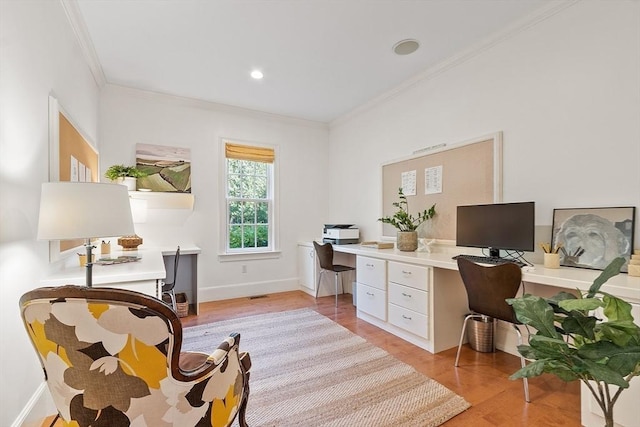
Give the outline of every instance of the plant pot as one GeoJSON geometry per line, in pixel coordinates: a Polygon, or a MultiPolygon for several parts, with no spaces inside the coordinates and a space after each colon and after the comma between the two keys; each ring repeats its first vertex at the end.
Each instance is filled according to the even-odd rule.
{"type": "Polygon", "coordinates": [[[405,251],[409,252],[417,250],[418,244],[417,231],[397,231],[397,238],[396,245],[399,251],[405,251]]]}
{"type": "Polygon", "coordinates": [[[137,189],[137,178],[133,177],[120,177],[122,178],[117,178],[115,182],[120,185],[124,185],[127,187],[128,191],[136,191],[137,189]]]}

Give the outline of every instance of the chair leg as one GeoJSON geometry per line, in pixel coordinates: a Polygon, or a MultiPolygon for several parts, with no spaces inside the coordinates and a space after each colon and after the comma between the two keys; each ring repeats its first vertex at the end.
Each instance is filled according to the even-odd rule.
{"type": "Polygon", "coordinates": [[[323,270],[322,269],[318,275],[318,278],[316,286],[316,294],[315,296],[317,300],[319,292],[319,288],[321,281],[322,273],[325,271],[323,270]]]}
{"type": "Polygon", "coordinates": [[[459,366],[459,357],[461,348],[464,338],[465,330],[466,332],[467,321],[472,318],[477,316],[473,314],[470,314],[465,317],[463,324],[462,332],[461,333],[458,347],[455,361],[454,366],[457,367],[459,366]]]}
{"type": "Polygon", "coordinates": [[[335,272],[334,274],[335,290],[335,302],[336,308],[338,305],[338,281],[339,273],[335,272]]]}
{"type": "Polygon", "coordinates": [[[497,326],[498,320],[494,318],[490,320],[492,320],[492,352],[495,353],[496,351],[496,340],[497,334],[496,336],[497,330],[497,326]]]}
{"type": "MultiPolygon", "coordinates": [[[[528,384],[528,378],[524,377],[523,380],[525,399],[526,402],[530,402],[530,398],[528,384]]],[[[518,345],[522,345],[523,342],[522,337],[520,330],[516,324],[512,324],[517,333],[518,337],[518,345]]],[[[522,355],[520,356],[521,362],[521,367],[525,367],[526,363],[525,359],[522,355]]]]}
{"type": "Polygon", "coordinates": [[[169,295],[171,300],[173,310],[176,311],[177,311],[177,304],[174,290],[172,289],[173,290],[169,291],[169,295]]]}

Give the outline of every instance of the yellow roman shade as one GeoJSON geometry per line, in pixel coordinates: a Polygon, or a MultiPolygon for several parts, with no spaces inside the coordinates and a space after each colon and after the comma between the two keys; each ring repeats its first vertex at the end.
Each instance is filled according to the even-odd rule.
{"type": "Polygon", "coordinates": [[[273,163],[275,158],[275,153],[273,149],[264,147],[250,146],[231,143],[225,143],[225,154],[226,158],[240,160],[246,160],[267,163],[273,163]]]}

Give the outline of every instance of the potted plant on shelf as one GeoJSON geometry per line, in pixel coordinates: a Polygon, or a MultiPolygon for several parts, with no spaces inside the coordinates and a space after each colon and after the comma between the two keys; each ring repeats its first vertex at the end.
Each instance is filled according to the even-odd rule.
{"type": "Polygon", "coordinates": [[[417,240],[417,229],[421,224],[434,217],[436,213],[435,208],[435,204],[430,208],[418,213],[416,217],[408,212],[408,202],[406,197],[403,193],[401,186],[398,191],[400,201],[392,204],[398,209],[393,216],[380,218],[377,220],[386,224],[390,224],[398,230],[396,243],[397,247],[400,251],[415,251],[418,245],[417,240]]]}
{"type": "Polygon", "coordinates": [[[530,295],[506,300],[513,307],[518,320],[537,329],[536,334],[529,337],[529,345],[518,345],[518,351],[526,358],[534,361],[513,374],[510,379],[538,376],[545,372],[554,374],[564,381],[581,380],[591,392],[603,412],[606,427],[614,427],[614,406],[621,393],[629,387],[629,381],[640,374],[640,327],[634,323],[630,303],[600,290],[601,286],[610,278],[618,274],[626,259],[620,257],[613,260],[594,281],[588,292],[575,295],[563,291],[548,299],[530,295]],[[595,310],[601,309],[606,319],[595,310]]]}
{"type": "Polygon", "coordinates": [[[121,184],[126,185],[129,191],[135,191],[136,189],[137,178],[140,178],[146,176],[144,172],[134,166],[127,166],[120,164],[110,166],[105,173],[105,177],[114,182],[121,184]]]}

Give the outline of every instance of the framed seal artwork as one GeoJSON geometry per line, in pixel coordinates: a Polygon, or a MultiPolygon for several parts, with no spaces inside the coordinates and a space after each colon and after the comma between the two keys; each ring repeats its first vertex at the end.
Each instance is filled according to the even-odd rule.
{"type": "Polygon", "coordinates": [[[603,270],[615,257],[624,257],[627,261],[621,268],[621,272],[627,272],[630,258],[633,251],[635,223],[635,207],[604,207],[594,208],[554,209],[553,215],[552,236],[553,247],[559,246],[560,265],[603,270]]]}

